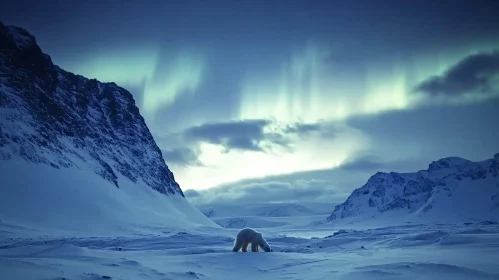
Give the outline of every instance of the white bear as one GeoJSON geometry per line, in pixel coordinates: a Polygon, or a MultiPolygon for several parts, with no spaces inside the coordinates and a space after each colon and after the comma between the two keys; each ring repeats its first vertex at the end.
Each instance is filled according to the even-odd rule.
{"type": "Polygon", "coordinates": [[[234,242],[234,246],[232,250],[234,252],[238,252],[241,248],[243,252],[247,252],[247,248],[250,242],[251,244],[251,252],[258,252],[260,247],[266,252],[271,252],[272,250],[270,246],[264,238],[262,233],[256,231],[250,228],[244,228],[238,233],[234,242]]]}

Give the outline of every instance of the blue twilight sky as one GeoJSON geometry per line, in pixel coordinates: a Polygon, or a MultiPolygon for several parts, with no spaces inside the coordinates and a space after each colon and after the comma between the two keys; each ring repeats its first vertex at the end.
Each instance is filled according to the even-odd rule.
{"type": "Polygon", "coordinates": [[[42,49],[62,68],[89,78],[115,82],[131,91],[170,168],[192,201],[202,203],[212,199],[290,201],[298,199],[317,199],[334,202],[342,199],[353,189],[359,187],[376,171],[414,171],[426,168],[431,161],[448,156],[459,156],[474,160],[485,160],[499,151],[499,1],[491,0],[461,1],[457,0],[421,1],[396,0],[312,1],[279,0],[193,1],[34,1],[16,0],[1,6],[0,18],[4,23],[24,27],[34,35],[42,49]]]}

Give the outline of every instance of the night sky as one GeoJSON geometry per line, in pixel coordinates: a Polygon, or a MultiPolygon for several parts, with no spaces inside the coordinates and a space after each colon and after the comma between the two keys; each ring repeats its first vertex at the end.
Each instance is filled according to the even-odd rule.
{"type": "Polygon", "coordinates": [[[168,165],[192,202],[202,203],[212,199],[233,201],[246,200],[274,201],[316,200],[338,202],[378,171],[411,172],[426,168],[431,161],[448,156],[458,156],[473,160],[486,160],[499,151],[499,0],[450,1],[359,0],[351,1],[236,0],[232,1],[16,1],[1,5],[0,18],[5,24],[22,26],[35,36],[42,49],[63,69],[105,82],[115,82],[132,93],[168,165]]]}

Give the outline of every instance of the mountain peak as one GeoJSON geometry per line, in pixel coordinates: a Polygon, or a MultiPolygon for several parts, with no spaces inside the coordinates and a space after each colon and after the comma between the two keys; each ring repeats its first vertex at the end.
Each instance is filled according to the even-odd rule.
{"type": "Polygon", "coordinates": [[[429,170],[437,170],[443,168],[447,168],[452,167],[469,164],[471,163],[471,161],[458,157],[446,157],[432,162],[429,166],[429,170]]]}
{"type": "Polygon", "coordinates": [[[22,28],[14,26],[5,26],[0,20],[0,29],[3,34],[1,34],[3,39],[8,39],[3,43],[9,43],[12,47],[16,47],[20,49],[24,49],[32,47],[37,46],[35,37],[26,30],[22,28]]]}

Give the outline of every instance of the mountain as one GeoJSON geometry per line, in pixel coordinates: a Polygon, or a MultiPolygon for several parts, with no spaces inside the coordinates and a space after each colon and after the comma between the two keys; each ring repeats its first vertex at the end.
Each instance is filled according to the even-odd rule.
{"type": "Polygon", "coordinates": [[[361,220],[386,217],[391,219],[402,218],[420,218],[438,220],[494,219],[499,217],[499,152],[491,159],[479,162],[474,162],[458,157],[450,157],[441,159],[430,164],[427,170],[423,170],[413,173],[385,173],[379,172],[372,176],[365,185],[353,191],[346,201],[336,206],[332,214],[328,217],[328,221],[342,220],[347,218],[361,220]]]}
{"type": "MultiPolygon", "coordinates": [[[[81,208],[81,219],[87,211],[95,214],[96,202],[108,203],[110,207],[96,206],[105,208],[113,208],[109,214],[127,220],[127,214],[133,207],[140,212],[161,217],[158,222],[169,220],[162,213],[181,208],[191,213],[197,222],[210,223],[204,216],[187,202],[181,189],[165,162],[130,92],[112,83],[104,83],[68,72],[53,64],[51,58],[40,49],[34,36],[20,27],[7,26],[0,22],[0,160],[2,183],[0,191],[0,217],[4,220],[24,220],[37,221],[30,212],[37,211],[58,216],[72,208],[72,204],[81,208]],[[57,205],[70,201],[66,208],[57,205]],[[88,204],[81,203],[87,194],[88,204]],[[148,197],[156,201],[157,205],[150,201],[148,206],[148,197]],[[60,197],[58,199],[50,198],[47,194],[60,197]],[[174,200],[177,205],[173,209],[174,200]]],[[[66,217],[65,222],[76,217],[66,217]]]]}
{"type": "Polygon", "coordinates": [[[330,203],[312,202],[283,202],[281,203],[249,203],[245,204],[217,203],[213,203],[201,205],[196,205],[206,216],[221,226],[227,228],[242,228],[246,227],[259,228],[265,228],[286,227],[295,230],[303,228],[308,228],[317,221],[323,222],[324,218],[329,214],[332,208],[330,203]]]}
{"type": "Polygon", "coordinates": [[[252,216],[263,217],[291,217],[300,216],[323,215],[330,213],[331,209],[331,205],[328,203],[306,202],[294,203],[286,203],[256,203],[239,205],[229,204],[224,204],[222,203],[218,204],[200,205],[196,207],[204,213],[204,215],[210,218],[244,217],[252,216]]]}

